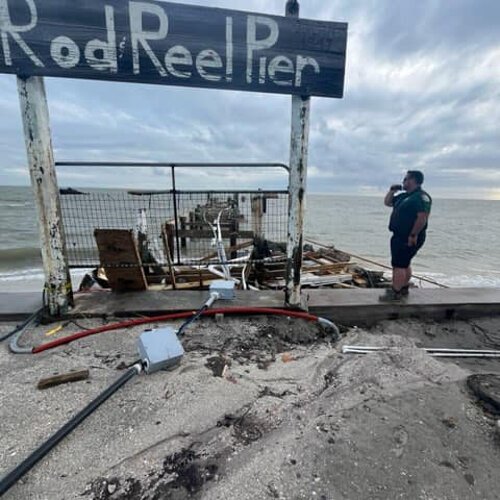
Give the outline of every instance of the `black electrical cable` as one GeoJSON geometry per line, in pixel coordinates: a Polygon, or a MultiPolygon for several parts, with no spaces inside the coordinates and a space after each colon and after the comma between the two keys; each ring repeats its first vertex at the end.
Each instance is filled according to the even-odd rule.
{"type": "Polygon", "coordinates": [[[103,403],[127,382],[142,371],[142,365],[138,364],[132,367],[75,416],[15,468],[1,479],[0,484],[0,497],[5,493],[25,474],[54,447],[99,407],[103,403]]]}
{"type": "Polygon", "coordinates": [[[18,325],[11,331],[5,335],[1,337],[0,338],[0,342],[6,340],[18,332],[23,330],[40,316],[44,309],[44,307],[43,307],[38,310],[32,314],[22,323],[18,325]]]}
{"type": "Polygon", "coordinates": [[[91,328],[85,327],[80,324],[75,320],[72,319],[67,322],[73,324],[82,330],[88,330],[91,328]]]}
{"type": "Polygon", "coordinates": [[[198,319],[208,307],[205,303],[196,313],[185,321],[178,330],[177,332],[177,336],[179,337],[183,335],[184,330],[192,323],[198,319]]]}

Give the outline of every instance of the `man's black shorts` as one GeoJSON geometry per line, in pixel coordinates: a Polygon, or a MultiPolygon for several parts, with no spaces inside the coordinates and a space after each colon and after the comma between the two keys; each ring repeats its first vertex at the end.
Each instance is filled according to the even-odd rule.
{"type": "Polygon", "coordinates": [[[391,263],[393,268],[409,268],[412,259],[425,242],[425,236],[419,236],[416,246],[408,247],[408,237],[401,237],[393,235],[391,239],[391,255],[392,259],[391,263]]]}

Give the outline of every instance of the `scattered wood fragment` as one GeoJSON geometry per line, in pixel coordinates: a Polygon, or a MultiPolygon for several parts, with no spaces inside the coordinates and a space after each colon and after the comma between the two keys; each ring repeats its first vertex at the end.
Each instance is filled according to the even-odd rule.
{"type": "Polygon", "coordinates": [[[85,380],[89,378],[89,370],[85,369],[85,370],[76,371],[72,371],[64,374],[60,374],[53,376],[45,378],[40,379],[37,385],[37,389],[42,390],[62,384],[67,383],[80,381],[85,380]]]}
{"type": "Polygon", "coordinates": [[[296,360],[296,358],[290,353],[283,353],[281,357],[282,362],[284,363],[288,363],[296,360]]]}

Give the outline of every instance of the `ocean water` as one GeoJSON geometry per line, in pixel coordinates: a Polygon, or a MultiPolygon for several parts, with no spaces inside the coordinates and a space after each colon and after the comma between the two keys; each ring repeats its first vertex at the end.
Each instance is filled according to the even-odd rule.
{"type": "MultiPolygon", "coordinates": [[[[434,199],[426,243],[414,260],[414,272],[453,287],[500,287],[500,201],[434,199]]],[[[390,261],[389,248],[389,234],[387,227],[390,210],[384,206],[382,198],[372,197],[309,194],[307,200],[305,236],[326,244],[333,244],[336,248],[362,256],[387,265],[390,261]]],[[[43,278],[37,223],[34,201],[29,187],[0,187],[0,291],[25,290],[41,290],[43,278]]],[[[74,272],[74,287],[78,284],[82,271],[74,272]]],[[[378,269],[374,265],[362,264],[369,268],[378,269]]]]}

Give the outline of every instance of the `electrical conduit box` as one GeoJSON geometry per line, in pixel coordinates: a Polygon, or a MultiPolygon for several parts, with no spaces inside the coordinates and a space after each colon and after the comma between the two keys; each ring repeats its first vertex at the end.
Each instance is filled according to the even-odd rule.
{"type": "Polygon", "coordinates": [[[179,364],[184,354],[184,349],[172,327],[165,327],[152,330],[147,330],[140,335],[138,343],[138,348],[141,359],[145,366],[145,371],[150,374],[163,369],[167,369],[179,364]]]}
{"type": "Polygon", "coordinates": [[[220,300],[233,300],[235,297],[235,281],[217,280],[211,283],[209,289],[210,293],[217,293],[220,300]]]}

